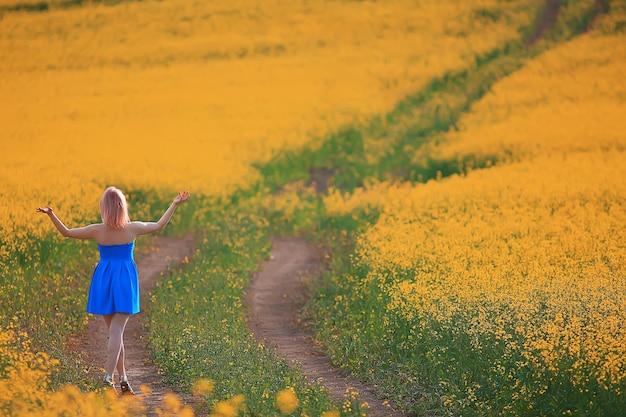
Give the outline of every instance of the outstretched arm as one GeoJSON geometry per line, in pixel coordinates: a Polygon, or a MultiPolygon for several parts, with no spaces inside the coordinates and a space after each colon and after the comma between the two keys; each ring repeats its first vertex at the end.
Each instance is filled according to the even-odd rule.
{"type": "Polygon", "coordinates": [[[157,222],[133,222],[132,225],[136,234],[139,235],[146,234],[161,230],[168,224],[177,206],[188,199],[190,195],[187,191],[179,193],[168,208],[157,222]]]}
{"type": "Polygon", "coordinates": [[[65,237],[80,239],[94,239],[97,228],[97,225],[94,224],[87,226],[79,228],[67,228],[61,220],[54,213],[52,208],[48,206],[49,207],[42,208],[40,207],[36,209],[37,212],[41,212],[47,214],[50,219],[59,232],[65,237]]]}

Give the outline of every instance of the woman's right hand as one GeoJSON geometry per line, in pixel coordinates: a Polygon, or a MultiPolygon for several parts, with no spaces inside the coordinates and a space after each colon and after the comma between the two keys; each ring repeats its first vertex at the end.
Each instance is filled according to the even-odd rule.
{"type": "Polygon", "coordinates": [[[47,214],[51,214],[53,211],[53,209],[49,206],[45,207],[39,207],[35,210],[38,212],[41,212],[47,214]]]}

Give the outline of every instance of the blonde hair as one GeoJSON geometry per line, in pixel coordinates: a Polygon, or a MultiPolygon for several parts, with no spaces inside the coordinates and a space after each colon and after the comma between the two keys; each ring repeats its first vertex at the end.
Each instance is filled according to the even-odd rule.
{"type": "Polygon", "coordinates": [[[117,229],[121,228],[130,221],[128,213],[128,208],[126,199],[122,191],[112,186],[106,189],[102,195],[100,201],[100,205],[101,217],[104,224],[117,229]]]}

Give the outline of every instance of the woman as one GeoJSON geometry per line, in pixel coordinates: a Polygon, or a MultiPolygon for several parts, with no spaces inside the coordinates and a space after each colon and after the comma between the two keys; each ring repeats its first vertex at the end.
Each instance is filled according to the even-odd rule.
{"type": "Polygon", "coordinates": [[[123,332],[130,316],[139,312],[139,288],[137,271],[133,255],[136,237],[161,230],[166,226],[178,205],[190,198],[187,191],[178,194],[169,207],[157,222],[130,221],[126,199],[123,193],[115,187],[108,187],[101,196],[100,205],[102,223],[92,224],[84,227],[68,229],[55,214],[51,207],[37,208],[37,211],[47,214],[62,236],[79,239],[92,239],[97,242],[100,255],[100,260],[93,273],[86,312],[103,316],[109,333],[106,369],[104,380],[105,385],[115,389],[113,374],[116,369],[120,378],[121,394],[135,395],[128,382],[124,362],[123,332]]]}

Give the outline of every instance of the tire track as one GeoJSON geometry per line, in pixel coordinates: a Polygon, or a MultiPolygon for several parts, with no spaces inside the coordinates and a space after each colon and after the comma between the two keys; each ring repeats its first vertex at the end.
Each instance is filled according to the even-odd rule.
{"type": "Polygon", "coordinates": [[[346,391],[357,391],[362,402],[368,402],[371,416],[403,416],[400,412],[395,410],[377,395],[375,386],[369,385],[346,375],[332,365],[330,359],[320,352],[319,346],[314,344],[312,335],[296,323],[299,311],[306,298],[306,289],[305,278],[321,270],[322,266],[322,255],[300,238],[282,238],[273,240],[272,258],[267,262],[262,270],[254,276],[247,294],[247,302],[249,307],[248,324],[256,339],[276,349],[277,353],[295,366],[301,369],[310,382],[323,386],[334,399],[342,400],[346,391]]]}

